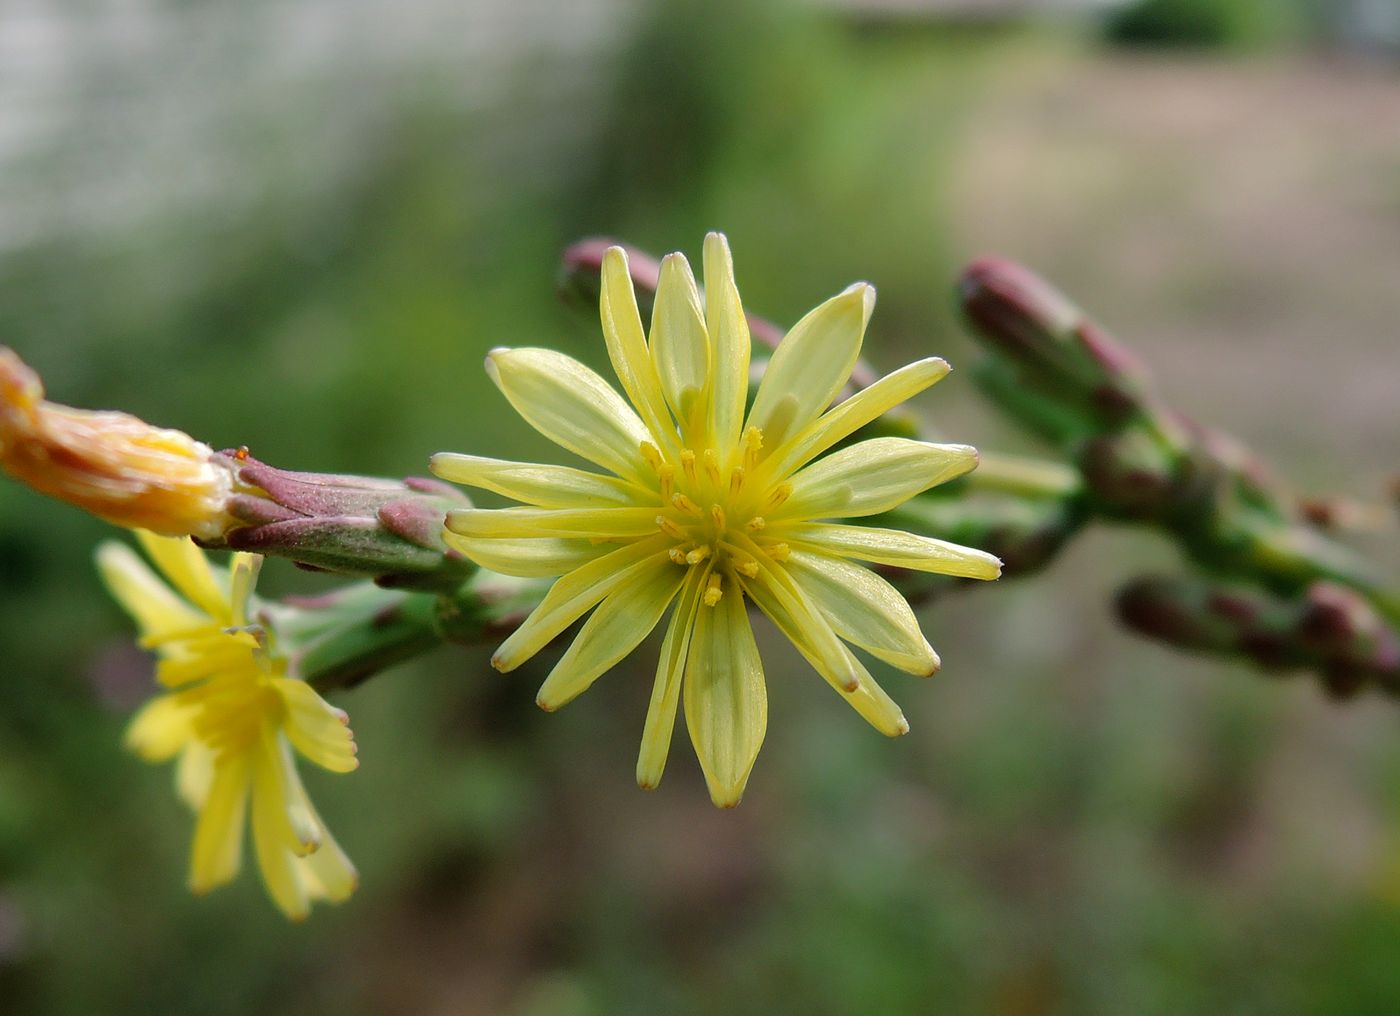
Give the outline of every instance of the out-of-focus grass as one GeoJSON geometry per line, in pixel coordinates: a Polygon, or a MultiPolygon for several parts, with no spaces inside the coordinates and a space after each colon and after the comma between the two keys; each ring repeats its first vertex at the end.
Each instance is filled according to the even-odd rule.
{"type": "MultiPolygon", "coordinates": [[[[120,751],[121,725],[150,685],[88,563],[103,526],[0,483],[0,999],[17,1012],[715,1012],[1381,1012],[1393,1007],[1400,913],[1381,895],[1400,763],[1388,704],[1333,709],[1312,691],[1131,642],[1107,621],[1107,597],[1131,565],[1173,566],[1164,547],[1097,532],[1038,580],[978,590],[923,611],[947,670],[931,685],[880,670],[915,729],[896,743],[868,731],[779,640],[766,638],[773,725],[746,803],[734,814],[711,809],[681,733],[663,790],[644,796],[630,782],[651,671],[646,650],[557,716],[533,709],[534,671],[503,677],[487,668],[485,651],[445,650],[347,694],[364,766],[350,778],[307,777],[314,797],[365,876],[356,900],[288,928],[262,898],[254,873],[201,901],[181,888],[189,826],[166,777],[120,751]]],[[[849,31],[812,13],[736,2],[669,5],[640,26],[593,132],[537,150],[569,172],[504,171],[494,154],[512,111],[465,112],[433,95],[397,110],[359,166],[309,206],[276,205],[197,237],[174,225],[98,249],[68,240],[7,257],[0,288],[4,337],[47,374],[56,399],[124,408],[292,468],[413,473],[439,448],[548,459],[556,454],[506,410],[479,367],[494,344],[551,344],[602,366],[597,326],[556,306],[551,287],[559,247],[586,232],[613,232],[654,250],[696,249],[705,228],[729,231],[748,305],[786,322],[857,277],[881,288],[868,354],[883,369],[932,352],[967,360],[944,296],[959,260],[990,244],[1035,257],[1135,340],[1131,292],[1144,302],[1141,344],[1198,411],[1294,427],[1298,403],[1268,397],[1289,372],[1266,373],[1251,408],[1203,397],[1173,351],[1229,325],[1257,358],[1270,353],[1228,288],[1202,304],[1161,296],[1209,267],[1173,220],[1208,215],[1191,196],[1140,171],[1182,106],[1147,102],[1141,127],[1111,93],[1138,83],[1159,98],[1230,65],[1157,64],[1145,74],[1057,39],[1001,30],[849,31]],[[175,244],[185,257],[150,260],[150,244],[175,244]],[[200,279],[163,282],[153,263],[200,279]]],[[[1016,446],[956,374],[921,404],[951,438],[1016,446]]],[[[1331,306],[1336,377],[1366,372],[1369,289],[1331,306]]],[[[271,589],[310,588],[311,579],[274,564],[265,571],[271,589]]],[[[1222,252],[1224,271],[1244,274],[1248,244],[1222,252]]],[[[1366,157],[1380,180],[1394,152],[1375,145],[1366,157]]],[[[1278,234],[1307,249],[1308,218],[1278,234]]],[[[1293,278],[1333,277],[1344,258],[1293,278]]],[[[1287,164],[1313,166],[1302,141],[1287,164]]],[[[1316,69],[1268,69],[1287,81],[1316,69]]],[[[1308,408],[1325,429],[1328,399],[1308,408]]],[[[1324,286],[1280,299],[1324,299],[1324,286]]]]}

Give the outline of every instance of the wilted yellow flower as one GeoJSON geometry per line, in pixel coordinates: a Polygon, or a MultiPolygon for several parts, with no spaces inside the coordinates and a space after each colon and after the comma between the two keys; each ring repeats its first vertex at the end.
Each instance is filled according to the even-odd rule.
{"type": "Polygon", "coordinates": [[[877,514],[976,466],[975,449],[895,438],[869,439],[824,456],[834,445],[948,373],[947,363],[934,357],[911,364],[828,410],[856,363],[875,296],[872,286],[858,283],[810,312],[789,332],[772,358],[745,419],[751,342],[724,236],[710,233],[703,248],[706,291],[702,298],[685,257],[672,253],[662,265],[649,339],[642,326],[624,250],[610,248],[603,263],[601,314],[608,352],[631,407],[596,373],[568,356],[545,349],[496,349],[486,369],[516,410],[543,435],[612,474],[443,453],[432,460],[438,476],[504,495],[529,507],[450,512],[448,542],[486,568],[518,576],[563,576],[492,658],[498,670],[514,670],[586,613],[593,612],[539,691],[538,704],[550,711],[575,698],[644,639],[672,605],[637,765],[638,784],[653,788],[661,779],[679,702],[715,804],[738,803],[765,733],[767,705],[763,671],[744,601],[752,599],[828,682],[878,730],[893,737],[909,729],[903,715],[845,643],[916,675],[931,675],[939,664],[906,601],[886,580],[856,561],[984,579],[999,575],[999,561],[986,553],[903,532],[820,521],[877,514]]]}
{"type": "Polygon", "coordinates": [[[292,749],[331,772],[349,772],[358,766],[345,712],[330,706],[305,682],[287,675],[287,663],[248,613],[261,557],[235,553],[229,571],[216,570],[190,541],[137,532],[144,548],[174,588],[161,581],[127,546],[110,541],[99,548],[97,560],[104,582],[141,629],[141,645],[158,653],[157,679],[172,691],[151,701],[134,718],[127,732],[127,745],[152,763],[177,758],[177,790],[198,816],[188,877],[193,892],[204,893],[231,880],[240,869],[246,817],[251,809],[254,852],[269,894],[290,919],[304,919],[313,900],[342,901],[357,885],[356,870],[324,825],[301,785],[292,749]]]}
{"type": "Polygon", "coordinates": [[[233,482],[229,471],[210,448],[179,431],[154,427],[127,413],[82,411],[45,401],[41,379],[11,351],[0,346],[0,467],[37,491],[72,504],[117,525],[148,530],[170,536],[191,535],[207,539],[219,537],[231,521],[224,508],[233,482]]]}

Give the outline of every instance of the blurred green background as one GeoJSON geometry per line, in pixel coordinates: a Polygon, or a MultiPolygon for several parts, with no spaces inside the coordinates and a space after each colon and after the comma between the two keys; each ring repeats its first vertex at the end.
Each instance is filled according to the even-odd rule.
{"type": "MultiPolygon", "coordinates": [[[[568,311],[553,295],[559,249],[593,232],[696,255],[705,229],[728,231],[746,304],[785,323],[856,278],[880,288],[867,356],[883,370],[930,353],[968,364],[977,354],[954,320],[947,291],[961,263],[983,252],[1022,258],[1065,286],[1150,363],[1174,405],[1238,434],[1306,489],[1377,497],[1400,457],[1395,395],[1400,388],[1400,6],[1388,0],[1152,0],[1136,4],[976,2],[816,3],[443,0],[214,4],[137,1],[120,5],[10,4],[0,14],[0,337],[42,372],[57,401],[127,410],[288,468],[409,474],[443,448],[526,459],[556,454],[507,410],[480,368],[493,344],[551,344],[602,367],[597,318],[568,311]]],[[[125,718],[150,691],[149,669],[89,564],[104,525],[0,480],[0,1013],[428,1013],[1389,1013],[1400,1011],[1400,741],[1392,702],[1328,703],[1313,685],[1174,654],[1115,628],[1110,593],[1137,570],[1178,566],[1165,543],[1132,530],[1094,530],[1042,576],[953,595],[920,612],[946,669],[932,685],[880,670],[914,729],[893,743],[868,730],[766,627],[771,732],[741,809],[713,810],[682,732],[660,792],[639,793],[631,779],[655,654],[649,647],[556,716],[531,704],[547,663],[503,678],[485,665],[488,651],[444,650],[337,699],[351,713],[364,765],[350,778],[308,772],[309,789],[364,876],[358,897],[292,928],[265,901],[255,873],[201,901],[183,890],[190,822],[160,771],[120,750],[125,718]]],[[[963,371],[919,402],[941,433],[986,448],[1037,450],[982,406],[963,371]]],[[[313,578],[274,562],[263,574],[272,592],[318,588],[313,578]]],[[[1395,568],[1393,531],[1367,545],[1395,568]]]]}

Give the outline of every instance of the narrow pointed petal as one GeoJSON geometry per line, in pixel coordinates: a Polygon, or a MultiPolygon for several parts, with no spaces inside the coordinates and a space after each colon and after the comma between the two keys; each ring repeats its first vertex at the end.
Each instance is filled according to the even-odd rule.
{"type": "Polygon", "coordinates": [[[313,809],[313,814],[321,828],[322,842],[320,848],[309,856],[296,861],[297,871],[309,897],[313,899],[323,899],[333,903],[341,902],[350,897],[358,886],[359,876],[352,862],[313,809]]]}
{"type": "MultiPolygon", "coordinates": [[[[225,636],[208,640],[208,647],[201,647],[198,652],[162,659],[157,663],[156,676],[159,682],[168,687],[178,687],[216,677],[222,674],[245,673],[254,665],[249,656],[248,650],[256,645],[249,634],[246,641],[225,636]]],[[[192,643],[184,643],[188,648],[192,643]]]]}
{"type": "Polygon", "coordinates": [[[494,349],[487,358],[487,372],[521,416],[540,433],[562,447],[625,478],[647,484],[647,468],[638,451],[651,434],[629,405],[595,372],[571,357],[545,348],[494,349]]]}
{"type": "Polygon", "coordinates": [[[504,672],[512,670],[533,656],[586,612],[614,591],[647,571],[658,561],[664,561],[674,568],[665,553],[669,540],[659,537],[619,548],[563,576],[554,583],[533,612],[500,646],[492,659],[492,666],[504,672]]]}
{"type": "Polygon", "coordinates": [[[706,326],[710,341],[710,420],[715,446],[720,449],[734,448],[738,445],[748,391],[751,348],[750,332],[735,282],[731,252],[724,234],[713,232],[705,237],[703,258],[706,326]]]}
{"type": "Polygon", "coordinates": [[[249,784],[248,764],[245,756],[233,755],[223,760],[215,767],[213,779],[197,821],[192,852],[189,883],[192,892],[203,894],[231,880],[239,870],[249,784]]]}
{"type": "Polygon", "coordinates": [[[448,530],[465,537],[479,539],[564,538],[613,539],[634,539],[656,533],[658,508],[549,509],[523,507],[499,509],[461,509],[448,512],[445,523],[448,530]]]}
{"type": "Polygon", "coordinates": [[[641,489],[610,476],[604,476],[565,466],[513,462],[466,454],[437,453],[430,460],[430,471],[444,480],[491,491],[528,505],[550,508],[582,508],[633,505],[643,493],[641,489]]]}
{"type": "Polygon", "coordinates": [[[830,409],[775,451],[769,461],[767,475],[781,479],[887,412],[945,377],[950,371],[949,365],[941,358],[931,357],[900,368],[830,409]]]}
{"type": "Polygon", "coordinates": [[[687,572],[663,556],[659,555],[632,572],[627,580],[600,603],[541,687],[537,696],[537,705],[548,711],[554,711],[582,693],[599,677],[630,653],[657,625],[684,581],[687,572]]]}
{"type": "Polygon", "coordinates": [[[855,526],[811,523],[793,527],[788,541],[796,545],[806,545],[818,551],[887,566],[959,577],[988,580],[998,578],[1001,572],[1001,560],[986,552],[931,538],[894,530],[855,526]]]}
{"type": "Polygon", "coordinates": [[[176,763],[176,787],[179,797],[193,810],[200,812],[208,798],[214,777],[214,753],[201,741],[196,740],[188,743],[176,763]]]}
{"type": "Polygon", "coordinates": [[[143,635],[157,637],[173,632],[185,631],[208,623],[207,618],[174,593],[129,547],[114,541],[105,541],[97,548],[96,561],[100,576],[113,597],[136,622],[143,635]]]}
{"type": "Polygon", "coordinates": [[[707,569],[696,567],[689,570],[664,638],[643,732],[636,773],[638,785],[643,789],[655,789],[661,781],[671,744],[687,656],[702,591],[709,573],[707,569]]]}
{"type": "Polygon", "coordinates": [[[793,578],[831,624],[832,629],[845,640],[859,646],[872,656],[911,674],[926,677],[938,670],[938,656],[920,631],[918,618],[898,590],[872,571],[838,557],[794,550],[785,563],[793,578]]]}
{"type": "Polygon", "coordinates": [[[827,408],[848,379],[859,355],[865,329],[874,305],[874,288],[861,282],[819,306],[803,317],[783,339],[768,365],[747,422],[762,429],[767,447],[775,448],[801,430],[827,408]]]}
{"type": "Polygon", "coordinates": [[[226,622],[229,609],[227,592],[215,576],[206,556],[189,538],[160,536],[143,530],[137,530],[135,534],[147,555],[185,598],[213,618],[226,622]]]}
{"type": "Polygon", "coordinates": [[[624,248],[613,246],[605,253],[602,267],[600,308],[603,330],[611,362],[625,393],[637,409],[658,446],[667,451],[675,440],[675,432],[668,413],[658,376],[646,341],[624,248]]]}
{"type": "Polygon", "coordinates": [[[851,707],[877,731],[887,737],[898,737],[908,734],[910,727],[900,707],[884,690],[864,666],[856,658],[849,648],[843,647],[850,666],[857,670],[859,676],[857,690],[849,693],[843,692],[843,697],[851,707]]]}
{"type": "Polygon", "coordinates": [[[269,805],[270,835],[275,835],[285,849],[297,856],[309,854],[319,846],[320,828],[310,814],[308,802],[292,757],[289,744],[274,730],[266,727],[261,734],[260,744],[252,750],[253,795],[255,811],[259,804],[269,805]]]}
{"type": "Polygon", "coordinates": [[[519,577],[550,577],[564,574],[615,549],[614,545],[593,542],[587,539],[539,538],[468,538],[446,530],[442,536],[447,545],[482,567],[501,574],[519,577]]]}
{"type": "Polygon", "coordinates": [[[804,593],[783,595],[783,582],[774,580],[778,571],[776,567],[770,575],[760,572],[759,579],[743,579],[743,589],[811,665],[868,723],[888,738],[895,738],[909,732],[909,725],[898,705],[890,698],[862,664],[807,602],[804,593]]]}
{"type": "Polygon", "coordinates": [[[854,691],[859,685],[859,673],[851,668],[845,648],[829,624],[783,566],[773,562],[746,538],[739,537],[747,545],[745,549],[758,566],[757,576],[743,578],[743,588],[760,608],[777,622],[777,613],[784,617],[784,632],[804,654],[823,677],[840,690],[847,692],[854,691]]]}
{"type": "Polygon", "coordinates": [[[191,712],[176,695],[161,695],[148,702],[131,721],[125,735],[125,745],[146,760],[152,762],[167,761],[181,752],[194,736],[191,712]]]}
{"type": "Polygon", "coordinates": [[[294,747],[309,760],[332,772],[350,772],[358,767],[354,741],[345,712],[330,705],[308,684],[301,680],[282,678],[273,680],[273,687],[281,695],[286,706],[286,717],[282,728],[294,747]]]}
{"type": "Polygon", "coordinates": [[[697,287],[687,260],[678,252],[663,258],[657,292],[650,336],[650,349],[666,400],[684,433],[692,433],[705,424],[707,386],[710,358],[709,342],[697,287]]]}
{"type": "Polygon", "coordinates": [[[228,595],[228,621],[232,626],[241,627],[248,624],[253,591],[264,560],[260,555],[240,552],[233,555],[230,562],[229,573],[230,591],[228,595]]]}
{"type": "Polygon", "coordinates": [[[699,609],[689,650],[684,687],[686,723],[713,801],[718,807],[731,808],[739,803],[766,733],[767,701],[762,665],[742,595],[724,595],[716,606],[699,609]]]}
{"type": "Polygon", "coordinates": [[[295,921],[304,920],[309,912],[309,899],[305,883],[299,876],[297,868],[299,859],[289,848],[283,835],[279,803],[274,797],[261,793],[255,789],[252,798],[252,829],[254,849],[264,886],[272,900],[289,919],[295,921]]]}
{"type": "Polygon", "coordinates": [[[890,510],[924,490],[964,474],[976,467],[979,455],[972,446],[946,445],[890,437],[863,441],[830,454],[792,476],[792,494],[776,515],[782,518],[860,517],[890,510]]]}

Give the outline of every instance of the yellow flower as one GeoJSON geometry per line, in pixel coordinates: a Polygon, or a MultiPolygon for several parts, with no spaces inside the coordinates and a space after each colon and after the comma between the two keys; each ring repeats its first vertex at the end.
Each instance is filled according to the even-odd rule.
{"type": "Polygon", "coordinates": [[[38,492],[63,500],[119,526],[149,530],[170,536],[192,535],[207,539],[218,538],[232,521],[224,508],[234,480],[212,449],[179,431],[154,427],[127,413],[82,411],[45,401],[41,379],[11,351],[0,346],[0,467],[38,492]]]}
{"type": "Polygon", "coordinates": [[[878,514],[976,466],[975,449],[895,438],[870,439],[825,455],[834,445],[948,373],[947,363],[934,357],[909,365],[828,410],[852,373],[874,303],[874,288],[857,283],[803,317],[775,351],[745,419],[751,342],[724,236],[710,233],[703,248],[706,291],[702,298],[685,257],[672,253],[662,264],[649,338],[644,333],[623,249],[611,248],[603,263],[601,317],[610,358],[631,407],[600,376],[570,357],[545,349],[496,349],[488,356],[487,371],[515,409],[543,435],[612,474],[443,453],[432,460],[438,476],[504,495],[529,507],[452,511],[447,519],[448,543],[488,569],[519,576],[563,576],[492,658],[502,672],[521,665],[587,612],[594,611],[540,689],[537,703],[552,711],[574,698],[639,644],[672,606],[643,736],[636,779],[646,789],[661,779],[679,702],[713,800],[723,808],[738,804],[765,733],[767,704],[763,671],[744,601],[752,600],[841,695],[882,734],[906,733],[906,719],[846,643],[913,674],[930,675],[939,665],[908,604],[886,580],[856,561],[983,579],[999,575],[999,561],[983,552],[903,532],[821,521],[878,514]]]}
{"type": "Polygon", "coordinates": [[[246,817],[251,809],[254,852],[270,897],[292,920],[304,919],[313,899],[340,901],[350,896],[357,883],[356,870],[324,825],[305,792],[295,766],[293,750],[332,772],[349,772],[358,766],[346,713],[327,704],[307,683],[287,675],[287,663],[248,614],[261,557],[235,553],[229,572],[214,569],[191,541],[137,532],[143,547],[174,587],[166,585],[126,546],[110,541],[99,548],[97,560],[104,582],[141,629],[141,645],[158,653],[157,679],[172,691],[153,700],[138,713],[128,729],[126,744],[147,760],[160,763],[177,757],[177,791],[197,814],[189,877],[190,889],[201,894],[233,879],[240,867],[246,817]]]}

